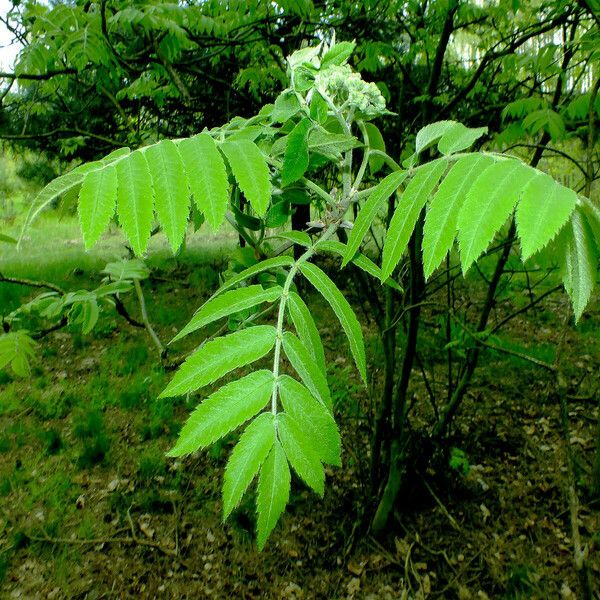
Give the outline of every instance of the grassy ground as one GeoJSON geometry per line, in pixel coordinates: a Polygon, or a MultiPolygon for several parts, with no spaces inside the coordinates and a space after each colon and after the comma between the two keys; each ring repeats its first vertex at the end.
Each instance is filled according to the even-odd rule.
{"type": "MultiPolygon", "coordinates": [[[[196,399],[157,399],[168,379],[144,330],[133,328],[111,312],[105,312],[93,332],[86,336],[74,329],[56,332],[41,341],[32,377],[22,380],[0,372],[0,596],[10,598],[399,598],[575,598],[576,579],[572,565],[568,506],[565,499],[564,460],[556,405],[549,400],[550,381],[546,374],[518,357],[489,352],[451,435],[457,463],[441,478],[452,485],[428,490],[418,481],[384,540],[353,536],[367,488],[368,425],[380,388],[380,351],[369,315],[356,305],[365,333],[373,383],[368,391],[361,387],[339,330],[329,310],[310,292],[307,296],[316,319],[322,324],[331,388],[344,437],[343,468],[329,472],[325,500],[318,499],[295,481],[289,509],[264,553],[257,553],[253,544],[253,500],[251,494],[225,526],[220,522],[220,479],[234,436],[207,451],[178,462],[164,457],[196,399]]],[[[233,235],[212,236],[203,229],[190,237],[181,256],[174,260],[160,236],[153,240],[149,260],[154,277],[143,283],[150,317],[162,339],[169,340],[218,284],[219,273],[226,268],[225,249],[234,246],[233,235]]],[[[98,285],[103,264],[126,254],[121,237],[114,231],[91,253],[84,252],[75,221],[47,218],[31,230],[19,255],[10,246],[0,247],[0,271],[10,277],[44,278],[70,290],[98,285]]],[[[597,299],[578,328],[569,330],[564,359],[569,380],[583,379],[579,401],[572,402],[573,441],[580,466],[580,492],[584,499],[593,449],[600,343],[597,299]]],[[[554,359],[565,299],[557,294],[527,318],[517,319],[498,343],[549,362],[554,359]]],[[[595,574],[600,574],[598,513],[593,506],[583,506],[581,522],[595,574]]],[[[32,295],[28,288],[0,283],[0,307],[4,314],[32,295]]],[[[517,275],[506,283],[501,293],[517,308],[528,300],[517,275]]],[[[425,315],[432,326],[423,343],[424,358],[435,356],[441,346],[434,314],[425,315]]],[[[458,294],[471,295],[478,276],[474,273],[458,294]]],[[[444,362],[426,367],[433,383],[444,362]]],[[[413,391],[415,400],[425,400],[427,392],[419,383],[413,391]]],[[[133,317],[140,317],[131,297],[125,302],[133,317]]],[[[493,319],[501,320],[504,308],[498,307],[493,319]]]]}

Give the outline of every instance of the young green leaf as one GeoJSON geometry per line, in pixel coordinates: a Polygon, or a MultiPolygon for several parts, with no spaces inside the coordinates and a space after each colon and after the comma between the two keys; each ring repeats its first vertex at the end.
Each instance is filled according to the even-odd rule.
{"type": "Polygon", "coordinates": [[[327,120],[329,110],[329,106],[320,93],[315,89],[313,92],[312,97],[310,103],[310,117],[315,121],[323,125],[327,120]]]}
{"type": "Polygon", "coordinates": [[[341,292],[331,280],[320,268],[313,264],[309,263],[302,263],[300,267],[301,272],[316,289],[320,292],[330,305],[340,322],[349,341],[351,351],[360,374],[366,386],[367,381],[366,368],[366,360],[362,330],[358,321],[350,305],[341,292]]]}
{"type": "Polygon", "coordinates": [[[382,281],[390,277],[408,244],[421,210],[447,167],[447,162],[442,159],[437,159],[418,168],[401,197],[389,225],[384,245],[382,263],[382,281]]]}
{"type": "Polygon", "coordinates": [[[321,69],[334,65],[341,65],[345,63],[353,52],[356,45],[354,42],[343,41],[335,44],[325,53],[321,60],[321,69]]]}
{"type": "Polygon", "coordinates": [[[485,169],[474,182],[470,189],[459,213],[458,220],[459,232],[458,236],[463,274],[471,265],[487,247],[496,233],[505,222],[514,208],[526,185],[538,172],[516,160],[504,160],[495,163],[485,169]]]}
{"type": "Polygon", "coordinates": [[[260,471],[257,493],[257,542],[259,550],[263,549],[266,541],[284,510],[289,498],[291,483],[291,475],[285,453],[279,441],[276,441],[271,450],[260,471]]]}
{"type": "Polygon", "coordinates": [[[281,174],[282,180],[282,186],[285,187],[300,179],[305,173],[309,163],[309,157],[307,141],[309,132],[311,128],[311,122],[309,118],[303,118],[294,128],[289,134],[283,162],[281,174]]]}
{"type": "Polygon", "coordinates": [[[104,232],[114,214],[117,198],[117,173],[115,167],[109,166],[88,173],[83,182],[79,195],[79,202],[78,209],[81,228],[86,249],[95,244],[104,232]]]}
{"type": "Polygon", "coordinates": [[[288,360],[314,396],[325,406],[330,410],[332,409],[332,403],[330,393],[325,374],[317,364],[304,344],[292,333],[288,331],[283,334],[283,349],[288,360]]]}
{"type": "MultiPolygon", "coordinates": [[[[360,253],[356,253],[351,260],[352,263],[365,272],[381,281],[381,269],[368,257],[360,253]]],[[[337,254],[343,258],[346,254],[347,245],[335,240],[327,240],[323,241],[319,241],[315,244],[319,251],[323,251],[337,254]]],[[[402,287],[392,279],[388,278],[383,283],[402,292],[402,287]]]]}
{"type": "Polygon", "coordinates": [[[294,264],[294,260],[291,256],[283,255],[267,259],[249,267],[227,280],[217,291],[213,297],[219,295],[229,289],[236,286],[243,281],[257,274],[268,270],[280,268],[286,266],[290,266],[294,264]]]}
{"type": "MultiPolygon", "coordinates": [[[[365,124],[365,128],[367,132],[369,147],[372,150],[378,150],[384,152],[386,151],[385,141],[379,129],[371,122],[365,124]]],[[[385,163],[384,159],[380,156],[376,155],[369,155],[369,167],[371,175],[373,176],[382,168],[385,163]]]]}
{"type": "Polygon", "coordinates": [[[271,116],[273,123],[284,123],[299,112],[301,108],[297,95],[292,90],[286,90],[279,95],[275,101],[273,111],[271,116]]]}
{"type": "Polygon", "coordinates": [[[456,125],[456,121],[446,120],[444,121],[440,121],[429,124],[419,130],[416,137],[415,144],[415,152],[420,153],[438,141],[443,135],[449,131],[456,125]]]}
{"type": "Polygon", "coordinates": [[[145,151],[145,156],[151,173],[155,196],[155,206],[158,219],[174,253],[179,249],[185,234],[189,212],[189,194],[188,183],[183,163],[176,145],[171,140],[163,140],[157,144],[148,147],[145,151]]]}
{"type": "Polygon", "coordinates": [[[17,330],[19,331],[6,333],[0,336],[0,369],[5,368],[9,363],[15,374],[21,377],[27,377],[30,373],[29,361],[35,356],[35,350],[36,342],[23,330],[17,330]]]}
{"type": "Polygon", "coordinates": [[[204,400],[192,413],[182,429],[175,446],[168,452],[168,456],[175,457],[192,453],[213,443],[251,418],[264,408],[271,396],[273,385],[273,372],[266,370],[262,370],[251,373],[240,379],[227,384],[204,400]]]}
{"type": "Polygon", "coordinates": [[[468,148],[478,139],[487,133],[488,127],[473,128],[469,128],[460,123],[456,123],[451,127],[445,131],[438,143],[438,148],[441,153],[445,155],[450,155],[454,153],[468,148]]]}
{"type": "Polygon", "coordinates": [[[579,320],[589,301],[596,280],[597,264],[598,258],[593,240],[593,234],[580,211],[576,209],[571,216],[570,221],[561,232],[562,242],[559,247],[561,251],[561,268],[564,287],[572,302],[576,322],[579,320]]]}
{"type": "Polygon", "coordinates": [[[223,159],[217,148],[213,138],[206,132],[201,134],[182,140],[178,146],[188,178],[191,190],[197,207],[205,216],[213,231],[217,231],[224,219],[229,199],[229,184],[223,159]]]}
{"type": "Polygon", "coordinates": [[[517,207],[516,214],[517,229],[521,242],[522,259],[525,260],[543,248],[553,239],[568,220],[574,210],[577,203],[577,193],[559,184],[549,175],[540,172],[524,187],[522,197],[517,207]]]}
{"type": "Polygon", "coordinates": [[[289,462],[301,479],[318,494],[322,497],[324,493],[324,470],[314,446],[313,442],[302,429],[300,425],[289,415],[284,413],[278,415],[277,423],[279,438],[289,462]]]}
{"type": "Polygon", "coordinates": [[[259,148],[252,142],[248,140],[240,140],[222,143],[221,148],[227,158],[234,176],[240,188],[258,215],[262,217],[265,213],[271,196],[271,186],[269,170],[266,162],[259,148]]]}
{"type": "Polygon", "coordinates": [[[397,171],[392,173],[382,180],[373,190],[359,212],[349,237],[342,265],[343,268],[347,263],[351,261],[359,249],[362,242],[383,204],[398,188],[406,177],[408,173],[407,171],[397,171]]]}
{"type": "Polygon", "coordinates": [[[321,370],[324,376],[326,376],[326,367],[324,350],[318,330],[309,309],[300,296],[294,292],[290,292],[286,306],[288,309],[291,319],[300,340],[306,348],[317,365],[321,370]]]}
{"type": "Polygon", "coordinates": [[[128,239],[135,254],[139,256],[145,251],[150,237],[153,215],[154,201],[151,177],[146,159],[141,152],[135,151],[126,160],[122,160],[116,164],[117,180],[117,211],[120,223],[128,239]]]}
{"type": "Polygon", "coordinates": [[[273,302],[281,296],[282,289],[279,285],[266,289],[260,285],[253,285],[232,290],[210,299],[198,310],[188,324],[172,339],[170,343],[174,342],[218,319],[253,307],[266,302],[273,302]]]}
{"type": "Polygon", "coordinates": [[[359,141],[355,138],[344,134],[331,133],[322,128],[315,127],[309,134],[308,145],[311,152],[316,152],[331,157],[340,157],[341,153],[356,147],[360,145],[359,141]]]}
{"type": "Polygon", "coordinates": [[[292,230],[293,231],[281,232],[275,234],[271,237],[284,239],[305,247],[311,247],[312,243],[310,236],[306,233],[302,231],[298,231],[292,230]]]}
{"type": "Polygon", "coordinates": [[[223,491],[223,519],[225,520],[240,501],[243,495],[257,474],[272,448],[276,438],[275,434],[274,417],[273,413],[265,412],[256,417],[246,428],[232,452],[225,469],[223,491]]]}
{"type": "Polygon", "coordinates": [[[185,394],[196,390],[215,381],[234,369],[244,366],[266,355],[273,347],[276,335],[276,330],[273,326],[261,325],[235,332],[208,342],[188,358],[177,372],[160,397],[170,397],[185,394]]]}
{"type": "Polygon", "coordinates": [[[341,441],[337,426],[331,414],[310,392],[305,386],[286,375],[282,375],[279,380],[279,391],[282,404],[286,413],[292,417],[311,441],[321,461],[336,466],[340,466],[341,441]]]}
{"type": "Polygon", "coordinates": [[[474,153],[458,160],[443,180],[431,201],[426,216],[424,227],[422,247],[425,277],[428,278],[439,265],[453,245],[456,236],[458,215],[467,192],[476,176],[495,161],[492,157],[481,154],[474,153]]]}

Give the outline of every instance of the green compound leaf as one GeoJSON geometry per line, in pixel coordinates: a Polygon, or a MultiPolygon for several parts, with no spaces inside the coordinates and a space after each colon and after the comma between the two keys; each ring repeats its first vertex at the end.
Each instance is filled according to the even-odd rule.
{"type": "Polygon", "coordinates": [[[256,361],[266,355],[273,347],[276,335],[276,329],[272,326],[260,325],[229,334],[206,343],[186,360],[177,372],[160,397],[172,397],[192,392],[219,379],[230,371],[256,361]]]}
{"type": "Polygon", "coordinates": [[[558,233],[568,220],[574,210],[577,203],[577,194],[573,191],[556,182],[552,177],[540,172],[523,188],[523,195],[517,207],[516,214],[517,229],[521,242],[522,259],[525,260],[546,246],[558,233]]]}
{"type": "Polygon", "coordinates": [[[341,446],[340,434],[334,419],[331,414],[310,392],[305,386],[287,375],[282,375],[279,380],[279,391],[282,404],[286,413],[292,417],[311,441],[321,461],[336,466],[341,466],[340,452],[341,446]]]}
{"type": "Polygon", "coordinates": [[[205,132],[181,141],[178,146],[188,178],[191,190],[197,207],[205,216],[213,231],[217,231],[224,219],[229,199],[229,184],[225,164],[211,136],[205,132]]]}
{"type": "Polygon", "coordinates": [[[254,143],[248,140],[240,140],[222,143],[221,148],[227,158],[233,174],[240,188],[257,214],[262,217],[265,213],[271,196],[271,186],[269,170],[262,153],[254,143]]]}
{"type": "Polygon", "coordinates": [[[579,320],[589,301],[596,279],[598,257],[593,240],[593,233],[579,210],[574,210],[569,223],[561,232],[562,243],[558,246],[562,249],[561,262],[561,268],[564,287],[571,299],[575,316],[575,323],[579,320]]]}
{"type": "Polygon", "coordinates": [[[308,143],[307,145],[308,135],[312,125],[310,118],[303,118],[294,128],[289,134],[283,162],[281,174],[283,188],[302,178],[308,167],[309,161],[308,143]]]}
{"type": "Polygon", "coordinates": [[[126,160],[122,160],[116,164],[117,180],[118,187],[117,192],[117,211],[120,223],[128,239],[135,254],[139,256],[145,252],[150,238],[154,208],[154,194],[151,182],[151,177],[147,162],[143,154],[136,150],[126,160]]]}
{"type": "Polygon", "coordinates": [[[318,330],[309,309],[300,296],[294,292],[290,292],[286,305],[293,324],[300,340],[306,348],[317,365],[321,370],[324,376],[326,375],[326,367],[324,350],[318,330]]]}
{"type": "Polygon", "coordinates": [[[259,550],[263,549],[266,541],[284,510],[289,499],[291,483],[291,475],[286,456],[280,442],[276,441],[260,471],[257,494],[257,542],[259,550]]]}
{"type": "Polygon", "coordinates": [[[351,351],[360,374],[366,386],[367,381],[366,368],[366,360],[362,330],[359,322],[350,305],[341,292],[326,274],[318,267],[310,263],[301,263],[300,268],[301,272],[328,302],[339,320],[349,341],[351,351]]]}
{"type": "Polygon", "coordinates": [[[325,477],[324,470],[312,441],[298,423],[289,415],[284,413],[278,415],[277,423],[279,438],[289,462],[301,479],[321,497],[324,493],[324,481],[325,477]]]}
{"type": "Polygon", "coordinates": [[[271,396],[274,381],[272,372],[267,370],[261,370],[250,374],[238,380],[225,385],[202,402],[192,413],[181,431],[175,447],[168,452],[168,456],[175,457],[192,453],[213,443],[251,418],[264,408],[271,396]]]}
{"type": "Polygon", "coordinates": [[[306,346],[291,332],[285,332],[283,336],[283,348],[286,356],[295,370],[315,397],[325,406],[330,410],[332,409],[332,402],[329,389],[324,372],[317,365],[306,346]]]}
{"type": "Polygon", "coordinates": [[[182,159],[175,143],[169,140],[163,140],[157,144],[148,147],[144,152],[151,173],[155,196],[155,206],[158,219],[174,254],[179,248],[183,240],[187,226],[189,211],[189,194],[188,183],[182,159]]]}
{"type": "Polygon", "coordinates": [[[80,224],[86,249],[94,245],[103,234],[114,214],[117,200],[117,171],[112,165],[89,173],[84,180],[79,195],[79,203],[78,207],[80,224]]]}
{"type": "Polygon", "coordinates": [[[266,412],[259,415],[246,428],[232,452],[228,461],[224,474],[223,497],[223,520],[225,520],[241,500],[245,492],[259,471],[275,442],[274,414],[266,412]]]}
{"type": "Polygon", "coordinates": [[[428,278],[440,264],[452,246],[456,236],[458,215],[466,196],[467,192],[475,178],[486,168],[495,162],[492,157],[474,153],[458,160],[450,170],[441,183],[430,203],[425,220],[422,246],[425,278],[428,278]]]}
{"type": "Polygon", "coordinates": [[[278,286],[266,289],[259,285],[252,285],[247,287],[231,290],[210,299],[198,310],[190,321],[170,342],[170,344],[201,328],[208,324],[231,314],[245,310],[266,302],[273,302],[281,296],[282,288],[278,286]]]}
{"type": "Polygon", "coordinates": [[[384,245],[382,263],[382,280],[386,280],[393,272],[408,244],[421,210],[447,167],[447,160],[438,159],[416,169],[415,174],[407,186],[399,201],[389,225],[384,245]]]}
{"type": "Polygon", "coordinates": [[[360,210],[352,228],[348,241],[342,265],[343,268],[349,262],[350,262],[358,251],[363,240],[369,229],[373,223],[384,202],[396,191],[408,174],[408,171],[398,171],[392,173],[382,180],[373,190],[360,210]]]}
{"type": "Polygon", "coordinates": [[[458,224],[459,232],[458,237],[460,250],[462,271],[466,273],[469,268],[487,247],[494,237],[496,233],[506,221],[517,203],[525,186],[538,172],[516,160],[504,160],[495,163],[485,169],[474,182],[469,191],[458,216],[458,224]]]}

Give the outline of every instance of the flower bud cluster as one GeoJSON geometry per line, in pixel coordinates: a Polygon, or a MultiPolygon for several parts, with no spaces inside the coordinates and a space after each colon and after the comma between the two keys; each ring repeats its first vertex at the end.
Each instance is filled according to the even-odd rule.
{"type": "Polygon", "coordinates": [[[363,80],[359,73],[353,71],[349,64],[330,66],[317,72],[315,76],[315,87],[318,91],[327,96],[339,107],[345,105],[353,108],[364,116],[372,118],[386,113],[385,100],[375,83],[368,83],[363,80]]]}

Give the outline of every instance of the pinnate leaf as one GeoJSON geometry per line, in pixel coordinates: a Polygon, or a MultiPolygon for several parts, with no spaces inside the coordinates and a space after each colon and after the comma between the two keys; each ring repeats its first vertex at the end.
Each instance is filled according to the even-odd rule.
{"type": "Polygon", "coordinates": [[[315,397],[325,406],[331,411],[332,403],[329,389],[325,375],[323,371],[317,364],[304,344],[291,332],[285,332],[283,336],[283,348],[286,356],[295,370],[315,397]]]}
{"type": "Polygon", "coordinates": [[[170,397],[185,394],[196,390],[217,380],[230,371],[253,362],[266,355],[273,347],[276,335],[276,329],[272,326],[260,325],[229,334],[206,343],[186,360],[177,372],[160,397],[170,397]]]}
{"type": "Polygon", "coordinates": [[[192,453],[213,443],[251,418],[264,408],[271,396],[274,381],[272,372],[267,370],[260,370],[227,384],[206,398],[192,413],[181,431],[175,447],[167,454],[173,457],[192,453]]]}
{"type": "Polygon", "coordinates": [[[271,196],[271,186],[269,170],[266,162],[259,148],[252,142],[248,140],[224,142],[221,147],[228,161],[234,176],[240,188],[258,215],[264,216],[271,196]]]}
{"type": "Polygon", "coordinates": [[[279,377],[279,391],[282,404],[286,413],[292,417],[311,441],[321,461],[330,465],[340,466],[341,441],[338,429],[334,419],[331,414],[310,392],[305,386],[287,375],[279,377]]]}
{"type": "Polygon", "coordinates": [[[314,446],[313,442],[302,429],[300,425],[288,414],[280,414],[277,421],[279,438],[289,462],[301,479],[319,495],[323,497],[324,489],[324,470],[314,446]]]}
{"type": "Polygon", "coordinates": [[[359,212],[355,221],[349,237],[342,265],[343,268],[348,262],[350,262],[358,250],[364,238],[375,219],[382,206],[388,199],[398,188],[406,177],[408,173],[407,171],[397,171],[392,173],[382,180],[373,190],[359,212]]]}
{"type": "Polygon", "coordinates": [[[115,167],[109,166],[88,173],[83,182],[79,195],[79,203],[78,207],[80,223],[86,249],[95,244],[104,232],[114,214],[117,198],[117,173],[115,167]]]}
{"type": "Polygon", "coordinates": [[[182,140],[178,146],[188,178],[190,187],[197,207],[205,216],[213,231],[217,231],[223,221],[229,200],[229,184],[223,159],[217,148],[213,138],[206,132],[201,134],[182,140]]]}
{"type": "Polygon", "coordinates": [[[429,205],[424,226],[423,239],[423,252],[424,272],[427,279],[439,265],[453,245],[456,236],[458,215],[466,196],[467,192],[473,181],[483,170],[494,162],[493,157],[474,153],[458,160],[450,170],[439,186],[429,205]]]}
{"type": "Polygon", "coordinates": [[[463,274],[471,265],[487,247],[500,227],[504,224],[514,208],[525,186],[538,172],[516,160],[503,160],[493,164],[485,169],[474,182],[470,189],[459,213],[458,220],[459,232],[458,236],[463,274]]]}
{"type": "Polygon", "coordinates": [[[561,185],[548,175],[539,172],[524,188],[522,197],[517,207],[516,214],[517,229],[521,242],[522,259],[525,260],[543,248],[553,239],[568,220],[577,203],[577,193],[561,185]]]}
{"type": "Polygon", "coordinates": [[[593,240],[593,234],[583,216],[578,209],[572,213],[569,223],[561,232],[561,243],[559,247],[561,254],[561,267],[563,283],[572,303],[576,322],[579,320],[589,301],[596,279],[598,257],[593,240]]]}
{"type": "Polygon", "coordinates": [[[140,256],[146,249],[150,236],[153,217],[154,197],[150,174],[147,162],[143,154],[136,150],[125,160],[119,161],[116,166],[118,188],[117,193],[117,211],[120,223],[128,239],[135,254],[140,256]]]}
{"type": "Polygon", "coordinates": [[[189,194],[188,183],[182,159],[175,143],[169,140],[165,140],[147,148],[145,155],[152,178],[155,195],[155,206],[158,219],[174,253],[181,245],[186,230],[189,212],[189,194]]]}
{"type": "Polygon", "coordinates": [[[390,277],[408,244],[421,210],[447,167],[447,161],[439,159],[418,168],[401,196],[389,225],[384,245],[382,263],[382,281],[390,277]]]}
{"type": "Polygon", "coordinates": [[[207,301],[195,314],[191,320],[173,339],[171,343],[203,327],[208,324],[231,314],[245,310],[266,302],[273,302],[281,296],[282,288],[277,286],[266,289],[259,285],[251,285],[251,286],[235,289],[216,296],[207,301]]]}
{"type": "Polygon", "coordinates": [[[366,360],[362,330],[358,321],[350,305],[341,292],[331,280],[320,268],[313,264],[309,263],[301,263],[300,268],[301,272],[308,280],[321,294],[328,302],[339,320],[349,341],[350,348],[356,364],[365,385],[367,381],[366,368],[366,360]]]}
{"type": "Polygon", "coordinates": [[[319,333],[311,313],[308,307],[299,295],[294,292],[290,292],[286,305],[288,309],[292,322],[296,330],[298,337],[310,354],[310,355],[325,376],[326,374],[325,354],[319,333]]]}
{"type": "Polygon", "coordinates": [[[271,450],[260,471],[257,494],[257,542],[259,550],[263,549],[267,539],[274,528],[289,499],[291,483],[291,474],[286,456],[280,442],[276,441],[271,450]]]}
{"type": "Polygon", "coordinates": [[[224,474],[223,497],[223,519],[227,518],[231,512],[239,503],[243,495],[259,471],[261,466],[271,450],[275,442],[275,434],[274,417],[272,413],[266,412],[256,417],[246,428],[232,452],[228,461],[224,474]]]}

